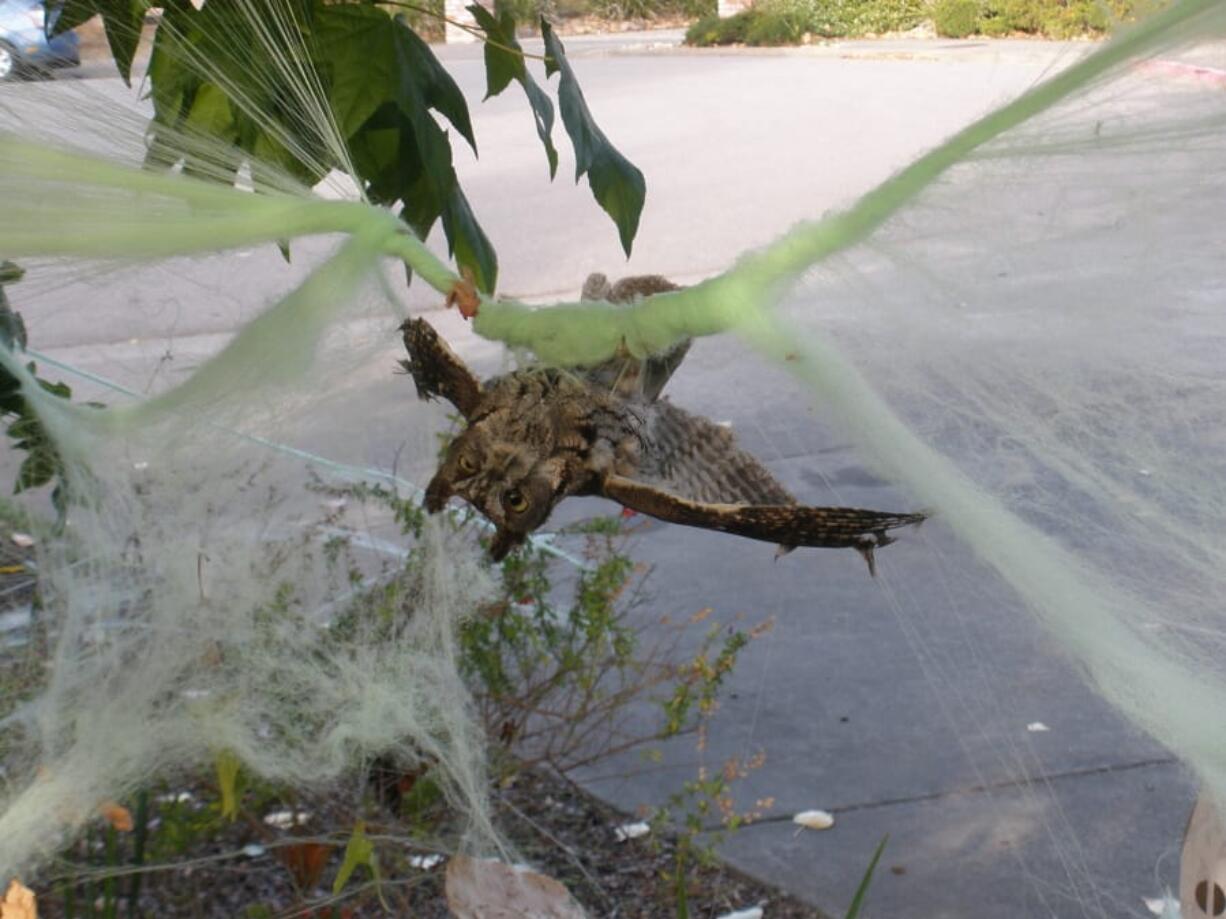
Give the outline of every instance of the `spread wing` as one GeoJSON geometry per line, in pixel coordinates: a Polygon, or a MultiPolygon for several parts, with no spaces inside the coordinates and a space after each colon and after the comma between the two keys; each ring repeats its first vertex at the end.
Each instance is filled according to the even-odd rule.
{"type": "Polygon", "coordinates": [[[664,401],[653,403],[643,414],[643,423],[639,431],[640,454],[637,467],[631,474],[606,476],[599,493],[634,510],[668,522],[716,530],[779,544],[783,553],[799,546],[853,548],[864,556],[872,573],[876,571],[873,550],[894,541],[888,531],[922,522],[924,514],[900,514],[852,508],[802,506],[762,463],[738,445],[732,430],[664,401]]]}
{"type": "Polygon", "coordinates": [[[471,417],[483,394],[480,381],[450,348],[433,327],[422,319],[410,319],[400,327],[409,358],[400,364],[413,378],[419,398],[426,400],[441,396],[451,403],[466,419],[471,417]]]}
{"type": "MultiPolygon", "coordinates": [[[[583,370],[582,375],[595,386],[618,394],[625,398],[641,397],[650,402],[655,401],[688,352],[691,342],[688,338],[661,354],[640,359],[622,352],[602,363],[583,370]]],[[[592,301],[605,301],[616,304],[628,304],[654,294],[683,289],[660,275],[629,276],[611,285],[603,274],[592,273],[583,284],[581,299],[592,301]]]]}
{"type": "Polygon", "coordinates": [[[856,508],[816,507],[791,504],[771,505],[750,505],[701,502],[683,498],[648,484],[611,474],[603,480],[602,494],[626,507],[668,522],[725,532],[791,547],[800,546],[855,549],[865,558],[871,575],[876,575],[874,551],[895,541],[888,531],[922,523],[926,515],[918,513],[897,514],[856,508]]]}

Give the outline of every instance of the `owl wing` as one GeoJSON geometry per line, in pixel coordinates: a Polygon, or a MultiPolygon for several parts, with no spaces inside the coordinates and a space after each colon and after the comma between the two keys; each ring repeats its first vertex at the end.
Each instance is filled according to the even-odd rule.
{"type": "MultiPolygon", "coordinates": [[[[675,371],[679,367],[690,347],[691,339],[685,339],[661,354],[639,359],[621,351],[608,360],[580,371],[582,376],[593,385],[605,391],[610,391],[625,398],[641,397],[649,402],[655,401],[675,371]]],[[[616,304],[628,304],[654,294],[683,289],[660,275],[629,276],[611,285],[603,274],[593,273],[585,280],[580,298],[589,301],[605,301],[616,304]]]]}
{"type": "Polygon", "coordinates": [[[787,504],[775,505],[751,505],[702,502],[680,497],[657,487],[617,475],[609,475],[602,481],[601,494],[631,509],[667,522],[720,531],[782,545],[856,549],[865,559],[871,575],[876,573],[874,551],[895,541],[889,531],[905,526],[918,525],[927,518],[923,513],[898,514],[856,508],[820,507],[787,504]]]}
{"type": "Polygon", "coordinates": [[[483,394],[480,381],[450,348],[433,327],[422,319],[410,319],[401,326],[404,344],[410,358],[400,364],[413,378],[419,398],[427,400],[441,396],[451,403],[466,419],[471,417],[483,394]]]}

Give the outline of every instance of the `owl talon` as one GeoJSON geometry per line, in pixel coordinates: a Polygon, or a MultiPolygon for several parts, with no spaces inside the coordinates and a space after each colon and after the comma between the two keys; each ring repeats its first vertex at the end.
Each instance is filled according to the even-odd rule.
{"type": "Polygon", "coordinates": [[[864,559],[867,564],[870,576],[876,578],[876,565],[874,552],[877,544],[871,541],[867,541],[853,547],[864,559]]]}

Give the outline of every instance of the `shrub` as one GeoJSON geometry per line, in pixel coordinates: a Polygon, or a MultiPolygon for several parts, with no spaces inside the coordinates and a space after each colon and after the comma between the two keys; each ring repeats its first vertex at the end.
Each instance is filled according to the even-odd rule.
{"type": "Polygon", "coordinates": [[[861,0],[857,2],[845,4],[847,8],[847,35],[878,34],[910,30],[920,25],[927,17],[927,4],[922,0],[861,0]]]}
{"type": "Polygon", "coordinates": [[[722,20],[716,15],[707,16],[692,25],[686,32],[686,44],[701,46],[736,44],[745,43],[747,30],[757,14],[753,10],[748,10],[722,20]]]}
{"type": "Polygon", "coordinates": [[[925,19],[925,0],[762,0],[754,8],[722,21],[713,16],[695,23],[687,33],[686,42],[693,45],[747,44],[752,45],[799,44],[806,34],[825,38],[850,37],[912,29],[925,19]]]}
{"type": "MultiPolygon", "coordinates": [[[[561,12],[576,15],[591,14],[607,20],[651,19],[663,16],[677,16],[691,18],[714,16],[717,8],[717,0],[583,0],[579,4],[572,1],[560,3],[555,0],[549,0],[561,12]]],[[[517,3],[543,2],[541,0],[513,0],[517,3]]]]}
{"type": "Polygon", "coordinates": [[[637,19],[646,19],[651,18],[660,13],[662,4],[656,0],[591,0],[591,12],[600,18],[612,20],[637,19]]]}
{"type": "Polygon", "coordinates": [[[752,18],[745,33],[745,43],[754,46],[771,46],[795,44],[799,43],[806,31],[804,20],[796,16],[773,10],[764,10],[758,15],[752,18]]]}
{"type": "Polygon", "coordinates": [[[1039,31],[1046,36],[1058,39],[1067,39],[1090,33],[1102,33],[1111,27],[1111,18],[1104,6],[1094,0],[1080,0],[1080,2],[1060,3],[1044,3],[1040,5],[1039,15],[1039,31]]]}
{"type": "Polygon", "coordinates": [[[976,32],[978,28],[980,12],[978,3],[974,0],[937,0],[932,9],[932,16],[935,28],[939,35],[952,38],[963,38],[976,32]]]}
{"type": "Polygon", "coordinates": [[[717,8],[717,0],[674,0],[675,12],[680,15],[689,18],[707,17],[716,14],[717,8]]]}
{"type": "Polygon", "coordinates": [[[958,39],[977,33],[994,37],[1023,33],[1062,39],[1105,33],[1117,22],[1135,19],[1157,9],[1164,0],[937,0],[929,10],[924,0],[761,0],[754,8],[723,21],[711,15],[694,24],[687,34],[686,42],[693,45],[745,44],[771,45],[800,43],[806,35],[834,38],[903,31],[916,27],[930,14],[939,35],[958,39]]]}

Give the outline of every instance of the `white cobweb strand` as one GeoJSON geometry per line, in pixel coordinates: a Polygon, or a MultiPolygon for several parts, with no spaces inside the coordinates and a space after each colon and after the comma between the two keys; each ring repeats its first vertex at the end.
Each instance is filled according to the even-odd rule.
{"type": "MultiPolygon", "coordinates": [[[[1175,82],[1141,68],[1004,136],[954,171],[867,243],[843,254],[812,275],[807,303],[790,306],[762,336],[773,349],[800,353],[791,365],[818,390],[883,472],[927,505],[992,567],[1072,654],[1098,691],[1197,770],[1221,797],[1226,795],[1226,616],[1221,599],[1226,593],[1226,378],[1223,374],[1222,282],[1226,261],[1216,229],[1226,195],[1226,102],[1220,85],[1175,82]]],[[[1216,52],[1208,46],[1182,53],[1193,61],[1216,52]]]]}
{"type": "MultiPolygon", "coordinates": [[[[499,845],[487,813],[484,745],[457,662],[457,624],[493,596],[493,584],[471,546],[439,520],[429,521],[394,594],[354,585],[354,567],[373,562],[330,558],[327,548],[329,505],[314,489],[318,474],[300,454],[273,450],[259,436],[309,442],[337,429],[342,415],[369,401],[369,387],[396,385],[387,350],[362,349],[359,336],[332,333],[355,325],[321,322],[317,311],[339,301],[355,319],[353,277],[333,262],[331,284],[311,280],[246,332],[189,383],[140,409],[83,410],[26,387],[65,460],[73,498],[65,539],[42,547],[44,618],[54,647],[39,697],[0,724],[27,757],[12,766],[0,794],[0,876],[14,873],[56,850],[107,800],[121,798],[152,779],[208,769],[222,751],[231,751],[252,773],[298,788],[322,787],[377,756],[429,769],[469,826],[464,846],[478,852],[499,845]]],[[[406,431],[411,447],[434,440],[431,430],[406,431]]]]}

